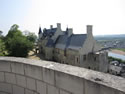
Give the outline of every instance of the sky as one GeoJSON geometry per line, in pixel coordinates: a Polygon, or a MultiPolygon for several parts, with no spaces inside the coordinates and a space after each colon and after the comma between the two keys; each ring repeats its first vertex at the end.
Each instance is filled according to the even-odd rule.
{"type": "Polygon", "coordinates": [[[20,28],[18,28],[22,31],[28,30],[28,31],[37,33],[38,34],[39,27],[40,25],[42,29],[45,28],[50,28],[50,25],[53,25],[53,27],[56,27],[56,23],[61,23],[62,29],[62,30],[66,30],[67,26],[70,28],[73,28],[73,32],[76,34],[81,34],[86,33],[86,25],[93,25],[93,34],[96,35],[118,34],[125,34],[125,0],[0,0],[0,30],[3,31],[3,34],[6,35],[8,31],[13,24],[18,24],[20,28]]]}

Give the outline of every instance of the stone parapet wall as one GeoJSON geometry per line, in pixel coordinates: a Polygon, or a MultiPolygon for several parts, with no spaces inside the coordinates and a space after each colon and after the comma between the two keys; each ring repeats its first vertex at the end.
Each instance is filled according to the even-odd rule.
{"type": "Polygon", "coordinates": [[[125,79],[120,77],[117,77],[112,75],[99,72],[82,68],[77,67],[69,65],[61,64],[47,61],[27,59],[23,58],[7,57],[0,57],[0,94],[125,94],[125,79]]]}

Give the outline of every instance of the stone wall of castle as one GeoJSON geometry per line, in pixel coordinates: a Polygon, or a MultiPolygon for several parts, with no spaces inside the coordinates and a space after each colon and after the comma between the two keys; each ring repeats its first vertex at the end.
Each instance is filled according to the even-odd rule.
{"type": "Polygon", "coordinates": [[[0,94],[125,94],[125,79],[120,77],[117,77],[112,75],[99,72],[82,68],[77,67],[69,65],[61,64],[52,62],[28,59],[23,58],[7,57],[0,57],[0,94]]]}

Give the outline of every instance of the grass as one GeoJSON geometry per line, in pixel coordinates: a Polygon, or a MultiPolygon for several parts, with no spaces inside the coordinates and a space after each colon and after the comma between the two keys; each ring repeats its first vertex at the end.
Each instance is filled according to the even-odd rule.
{"type": "Polygon", "coordinates": [[[118,50],[124,51],[125,53],[125,48],[115,48],[118,50]]]}

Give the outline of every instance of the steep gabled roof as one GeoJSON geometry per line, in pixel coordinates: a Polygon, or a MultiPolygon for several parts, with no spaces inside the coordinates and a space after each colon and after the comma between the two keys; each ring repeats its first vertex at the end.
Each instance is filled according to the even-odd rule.
{"type": "Polygon", "coordinates": [[[63,50],[68,48],[69,49],[77,49],[81,48],[84,44],[85,40],[86,40],[87,36],[86,34],[72,34],[69,38],[67,35],[63,35],[59,36],[59,37],[55,45],[55,48],[59,48],[63,50]]]}
{"type": "Polygon", "coordinates": [[[51,29],[44,29],[43,32],[43,36],[45,37],[48,36],[46,37],[50,36],[53,36],[57,30],[57,28],[53,28],[51,29]]]}
{"type": "Polygon", "coordinates": [[[58,39],[57,40],[56,45],[55,43],[55,48],[59,48],[64,50],[66,47],[67,42],[68,40],[68,36],[66,35],[60,35],[58,39]]]}
{"type": "Polygon", "coordinates": [[[54,45],[54,41],[51,39],[49,39],[46,45],[48,47],[53,47],[54,45]]]}
{"type": "Polygon", "coordinates": [[[85,39],[86,41],[87,35],[85,34],[73,34],[71,37],[69,44],[67,48],[73,49],[76,48],[80,48],[84,45],[85,39]]]}

